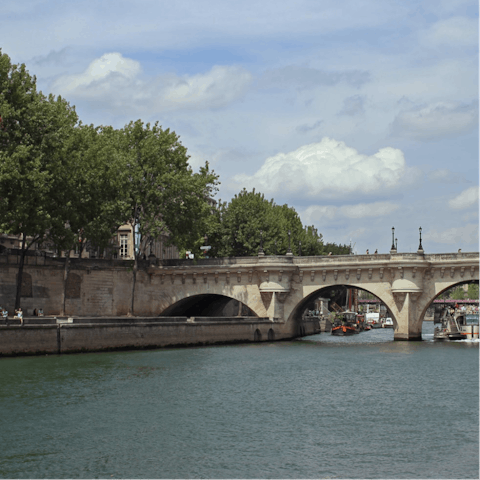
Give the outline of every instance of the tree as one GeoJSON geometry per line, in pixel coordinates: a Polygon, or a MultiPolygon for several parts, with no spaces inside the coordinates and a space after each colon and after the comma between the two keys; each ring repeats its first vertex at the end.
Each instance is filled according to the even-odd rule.
{"type": "Polygon", "coordinates": [[[311,255],[319,255],[325,253],[322,240],[322,236],[314,226],[303,227],[301,220],[295,209],[287,205],[277,206],[273,200],[267,200],[261,193],[244,189],[229,202],[220,202],[207,227],[208,241],[212,248],[210,256],[240,256],[257,255],[262,241],[263,252],[267,255],[285,255],[290,248],[293,254],[311,255]]]}
{"type": "Polygon", "coordinates": [[[462,287],[456,287],[452,289],[451,289],[449,293],[450,298],[453,299],[457,300],[461,300],[465,298],[465,292],[462,287]]]}
{"type": "Polygon", "coordinates": [[[469,284],[468,287],[468,298],[471,299],[479,299],[479,284],[477,283],[473,283],[475,284],[469,284]]]}
{"type": "MultiPolygon", "coordinates": [[[[215,194],[218,178],[214,172],[209,170],[208,163],[195,174],[188,163],[187,149],[180,143],[179,137],[168,129],[164,130],[157,123],[153,125],[145,124],[139,120],[130,123],[118,132],[118,152],[123,158],[126,175],[124,179],[123,190],[129,211],[125,221],[132,225],[134,232],[144,239],[155,239],[162,235],[167,235],[170,241],[181,248],[198,239],[204,232],[205,218],[212,213],[208,200],[215,194]]],[[[138,267],[138,252],[135,252],[132,287],[131,315],[134,311],[134,301],[136,278],[138,267]]]]}
{"type": "Polygon", "coordinates": [[[88,126],[80,124],[69,138],[66,145],[67,156],[62,164],[57,164],[54,173],[53,188],[50,196],[51,210],[56,212],[52,219],[52,224],[47,235],[57,249],[65,252],[65,265],[62,315],[65,310],[65,292],[69,269],[70,252],[78,246],[81,253],[86,241],[95,248],[103,249],[111,245],[113,235],[124,222],[129,206],[123,195],[122,185],[125,172],[124,166],[117,152],[116,143],[117,136],[113,128],[88,126]]]}
{"type": "Polygon", "coordinates": [[[52,226],[52,220],[56,214],[58,205],[52,205],[50,198],[55,180],[55,173],[66,158],[65,146],[77,121],[75,110],[62,98],[51,95],[47,97],[36,89],[36,78],[28,73],[24,64],[20,65],[12,64],[9,57],[0,51],[0,231],[11,234],[21,236],[21,250],[15,302],[15,309],[20,307],[21,290],[24,261],[27,250],[36,242],[44,238],[52,226]]]}
{"type": "Polygon", "coordinates": [[[324,246],[324,250],[327,254],[331,252],[333,256],[334,255],[346,255],[350,253],[350,247],[349,245],[343,244],[343,245],[332,242],[333,243],[326,243],[324,246]]]}

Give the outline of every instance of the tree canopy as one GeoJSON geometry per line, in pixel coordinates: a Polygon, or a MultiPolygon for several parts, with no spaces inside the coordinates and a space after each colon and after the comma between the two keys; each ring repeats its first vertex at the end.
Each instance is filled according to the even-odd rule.
{"type": "Polygon", "coordinates": [[[169,129],[164,130],[156,123],[152,125],[139,120],[130,123],[118,132],[117,152],[123,159],[126,174],[123,180],[122,193],[128,205],[127,220],[143,238],[154,239],[162,235],[168,235],[171,242],[181,248],[196,239],[202,232],[205,218],[210,212],[208,200],[215,193],[218,180],[217,174],[209,170],[208,163],[195,174],[190,167],[186,148],[182,145],[177,134],[169,129]]]}
{"type": "Polygon", "coordinates": [[[56,175],[67,161],[66,148],[67,139],[71,136],[78,119],[75,109],[60,97],[46,96],[36,89],[36,78],[31,76],[24,65],[13,65],[9,57],[0,51],[0,231],[15,235],[22,235],[21,257],[17,279],[17,288],[15,308],[20,307],[20,293],[25,253],[33,243],[45,237],[52,228],[54,222],[58,219],[59,205],[51,202],[53,190],[57,182],[56,175]]]}
{"type": "Polygon", "coordinates": [[[30,246],[47,238],[58,249],[68,252],[78,245],[83,246],[87,240],[93,246],[104,247],[111,243],[113,234],[123,224],[128,223],[145,239],[154,239],[163,234],[168,235],[170,241],[181,247],[196,240],[204,230],[203,226],[210,213],[210,197],[215,194],[219,178],[205,165],[195,174],[188,163],[186,148],[180,143],[178,135],[168,129],[164,130],[157,123],[144,125],[141,121],[131,122],[122,129],[81,124],[73,107],[61,97],[46,96],[36,88],[36,78],[27,72],[25,65],[13,65],[9,57],[0,51],[0,232],[21,236],[22,242],[15,308],[19,306],[24,257],[30,246]]]}
{"type": "MultiPolygon", "coordinates": [[[[47,239],[58,249],[69,253],[77,245],[84,246],[87,241],[93,246],[103,248],[111,244],[113,235],[122,224],[131,224],[135,235],[140,235],[145,245],[163,235],[180,249],[198,249],[207,234],[212,256],[234,256],[257,255],[261,245],[266,255],[282,255],[290,251],[295,255],[315,255],[349,253],[348,246],[323,243],[322,236],[313,225],[304,227],[297,212],[287,205],[277,205],[260,193],[244,189],[230,201],[217,204],[213,200],[219,184],[218,177],[209,167],[208,162],[195,173],[189,165],[189,157],[177,134],[155,123],[131,122],[120,129],[82,125],[73,106],[60,96],[45,95],[37,89],[35,76],[30,75],[25,66],[12,64],[10,58],[0,50],[0,232],[21,236],[22,241],[15,307],[19,306],[25,252],[35,243],[47,239]]],[[[136,251],[133,273],[132,313],[137,263],[136,251]]],[[[68,274],[66,261],[65,282],[68,274]]]]}
{"type": "MultiPolygon", "coordinates": [[[[273,199],[267,200],[262,193],[244,189],[229,202],[220,202],[204,229],[208,239],[208,243],[212,247],[209,256],[240,256],[257,255],[261,244],[266,255],[285,255],[290,250],[295,255],[323,255],[335,249],[335,254],[349,254],[349,247],[332,244],[327,244],[328,250],[324,244],[322,236],[314,226],[303,226],[300,218],[295,209],[286,205],[276,205],[273,199]]],[[[200,238],[199,243],[204,240],[200,238]]]]}

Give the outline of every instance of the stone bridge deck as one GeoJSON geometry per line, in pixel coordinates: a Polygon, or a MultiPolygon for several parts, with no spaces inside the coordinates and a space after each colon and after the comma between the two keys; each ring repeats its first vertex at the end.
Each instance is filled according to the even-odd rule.
{"type": "MultiPolygon", "coordinates": [[[[477,252],[433,254],[392,252],[387,254],[299,257],[289,255],[203,259],[199,260],[171,260],[151,263],[147,261],[140,262],[135,291],[133,316],[146,317],[169,316],[236,316],[248,315],[261,319],[268,318],[274,325],[275,338],[291,338],[300,334],[302,314],[309,302],[320,296],[323,288],[342,285],[363,289],[375,295],[387,306],[395,324],[395,339],[421,339],[421,324],[427,308],[439,294],[455,285],[479,280],[479,256],[477,252]]],[[[64,305],[66,316],[94,316],[115,317],[128,315],[132,301],[132,263],[123,260],[72,259],[66,285],[64,281],[64,259],[43,259],[40,265],[35,257],[25,268],[22,290],[22,308],[31,314],[34,308],[42,308],[46,315],[59,315],[64,305]]],[[[17,269],[15,258],[11,257],[0,263],[0,305],[12,312],[17,269]]]]}
{"type": "Polygon", "coordinates": [[[172,312],[172,305],[179,304],[187,297],[202,295],[223,295],[236,299],[246,305],[258,316],[271,318],[282,322],[293,331],[307,303],[320,294],[321,289],[337,285],[343,285],[363,289],[375,295],[387,306],[395,324],[395,339],[421,339],[421,325],[427,308],[440,293],[457,284],[478,280],[479,253],[475,252],[434,254],[416,253],[392,253],[385,254],[302,257],[288,256],[269,256],[204,259],[195,261],[187,260],[167,260],[151,266],[147,269],[151,284],[157,284],[164,293],[164,302],[159,303],[159,310],[172,312]]]}

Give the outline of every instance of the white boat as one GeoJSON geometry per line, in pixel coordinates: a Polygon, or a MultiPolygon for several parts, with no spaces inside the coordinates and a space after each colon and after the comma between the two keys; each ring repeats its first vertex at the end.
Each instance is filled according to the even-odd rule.
{"type": "Polygon", "coordinates": [[[479,327],[478,316],[468,315],[463,311],[455,311],[451,313],[448,308],[445,308],[439,320],[435,322],[434,335],[434,340],[452,340],[475,339],[479,339],[479,327]]]}
{"type": "Polygon", "coordinates": [[[388,317],[381,319],[381,327],[384,328],[394,328],[393,320],[389,317],[388,317]]]}
{"type": "Polygon", "coordinates": [[[371,328],[381,328],[380,318],[380,314],[378,313],[370,312],[365,314],[365,320],[366,324],[371,326],[371,328]]]}

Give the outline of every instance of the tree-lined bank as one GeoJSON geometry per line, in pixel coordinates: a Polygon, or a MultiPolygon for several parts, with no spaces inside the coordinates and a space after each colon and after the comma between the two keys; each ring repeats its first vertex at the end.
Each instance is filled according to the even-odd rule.
{"type": "MultiPolygon", "coordinates": [[[[66,255],[64,279],[65,286],[68,278],[70,251],[77,249],[81,251],[88,245],[101,249],[111,246],[112,237],[121,225],[131,224],[134,232],[142,237],[144,246],[163,235],[180,250],[193,249],[198,255],[206,234],[212,246],[210,256],[237,256],[257,254],[261,247],[266,254],[284,254],[291,250],[294,254],[313,255],[348,253],[348,246],[323,245],[322,236],[314,226],[304,227],[294,209],[285,205],[279,206],[259,193],[243,190],[229,202],[215,204],[212,200],[218,189],[219,179],[206,162],[196,173],[189,165],[189,157],[177,134],[159,125],[133,121],[120,129],[82,124],[73,106],[60,96],[45,95],[37,89],[36,77],[29,74],[25,66],[12,64],[10,58],[0,50],[0,232],[21,238],[19,269],[17,279],[15,308],[20,307],[23,266],[26,252],[34,246],[47,241],[66,255]]],[[[138,255],[143,252],[136,251],[132,279],[132,314],[138,255]]]]}

